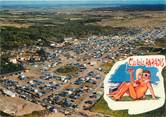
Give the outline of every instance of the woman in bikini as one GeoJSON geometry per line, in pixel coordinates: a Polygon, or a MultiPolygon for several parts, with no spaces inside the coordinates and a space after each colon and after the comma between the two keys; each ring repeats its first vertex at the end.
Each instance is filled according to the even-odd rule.
{"type": "Polygon", "coordinates": [[[150,71],[143,71],[143,69],[137,69],[136,74],[136,80],[134,80],[134,71],[133,69],[129,69],[128,71],[130,74],[130,82],[124,82],[118,87],[117,91],[115,91],[110,94],[107,95],[113,96],[111,97],[115,100],[119,100],[126,92],[132,99],[136,100],[137,99],[145,98],[145,94],[147,91],[149,89],[153,99],[155,99],[155,97],[153,89],[150,82],[150,71]]]}

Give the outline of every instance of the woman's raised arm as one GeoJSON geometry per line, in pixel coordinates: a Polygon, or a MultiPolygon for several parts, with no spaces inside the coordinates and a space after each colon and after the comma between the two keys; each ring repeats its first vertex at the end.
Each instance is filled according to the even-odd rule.
{"type": "Polygon", "coordinates": [[[130,69],[132,68],[128,69],[128,71],[130,75],[130,82],[133,83],[134,83],[134,69],[130,69]]]}

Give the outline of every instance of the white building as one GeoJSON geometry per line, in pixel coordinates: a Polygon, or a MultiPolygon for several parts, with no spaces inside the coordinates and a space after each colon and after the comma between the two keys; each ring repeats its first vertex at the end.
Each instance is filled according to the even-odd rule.
{"type": "Polygon", "coordinates": [[[9,90],[3,90],[3,94],[4,93],[9,96],[14,97],[17,95],[9,90]]]}

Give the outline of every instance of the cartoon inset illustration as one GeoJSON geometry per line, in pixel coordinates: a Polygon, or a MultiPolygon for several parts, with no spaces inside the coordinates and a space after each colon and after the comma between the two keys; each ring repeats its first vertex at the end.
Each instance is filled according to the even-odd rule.
{"type": "Polygon", "coordinates": [[[110,72],[107,75],[104,82],[104,98],[107,102],[109,107],[114,110],[120,110],[127,109],[129,110],[129,114],[137,114],[147,112],[155,109],[160,107],[164,104],[165,100],[165,94],[164,89],[163,78],[161,75],[162,68],[164,68],[165,64],[165,57],[161,55],[157,55],[159,56],[134,56],[127,59],[123,61],[120,61],[114,65],[110,72]]]}
{"type": "Polygon", "coordinates": [[[153,88],[151,84],[150,79],[151,74],[150,71],[146,70],[147,71],[143,71],[143,69],[139,68],[141,69],[137,69],[136,74],[136,80],[134,80],[134,70],[132,69],[128,69],[128,71],[130,75],[130,82],[124,82],[119,86],[117,90],[112,92],[109,94],[107,94],[113,97],[113,99],[118,100],[126,93],[133,99],[145,99],[146,97],[145,93],[146,93],[148,89],[149,89],[154,100],[155,99],[156,99],[153,88]]]}

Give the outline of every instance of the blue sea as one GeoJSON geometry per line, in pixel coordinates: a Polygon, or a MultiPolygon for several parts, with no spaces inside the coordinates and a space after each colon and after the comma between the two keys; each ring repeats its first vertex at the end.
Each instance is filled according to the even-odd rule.
{"type": "Polygon", "coordinates": [[[38,9],[36,8],[50,9],[55,8],[55,9],[72,8],[110,8],[124,10],[122,9],[127,9],[131,10],[133,9],[140,10],[138,9],[153,10],[166,10],[166,3],[154,4],[136,4],[132,3],[128,4],[116,3],[117,4],[107,1],[101,1],[103,0],[97,1],[85,1],[81,0],[83,1],[48,1],[50,2],[46,1],[0,1],[0,8],[3,9],[26,9],[33,8],[38,9]]]}

